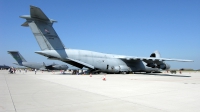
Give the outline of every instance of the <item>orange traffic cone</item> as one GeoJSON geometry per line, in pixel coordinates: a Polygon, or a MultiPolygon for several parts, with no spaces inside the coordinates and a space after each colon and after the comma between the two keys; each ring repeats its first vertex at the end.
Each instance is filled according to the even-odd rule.
{"type": "Polygon", "coordinates": [[[106,81],[106,75],[104,75],[103,80],[104,81],[106,81]]]}
{"type": "Polygon", "coordinates": [[[90,74],[90,77],[92,77],[92,74],[90,74]]]}

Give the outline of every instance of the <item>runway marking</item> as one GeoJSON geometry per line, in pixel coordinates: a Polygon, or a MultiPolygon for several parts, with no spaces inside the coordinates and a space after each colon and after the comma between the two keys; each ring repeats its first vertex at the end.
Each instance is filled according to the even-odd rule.
{"type": "Polygon", "coordinates": [[[12,96],[10,92],[9,86],[8,85],[7,80],[5,76],[5,73],[4,76],[6,82],[7,88],[8,88],[11,99],[15,110],[15,112],[17,112],[16,109],[12,96]]]}

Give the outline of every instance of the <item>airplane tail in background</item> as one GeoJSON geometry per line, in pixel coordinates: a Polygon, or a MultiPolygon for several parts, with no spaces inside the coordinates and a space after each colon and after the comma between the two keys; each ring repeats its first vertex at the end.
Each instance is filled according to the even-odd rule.
{"type": "Polygon", "coordinates": [[[22,62],[26,62],[26,61],[21,54],[17,51],[7,51],[10,55],[11,53],[11,55],[18,63],[18,65],[23,66],[22,62]]]}
{"type": "Polygon", "coordinates": [[[19,17],[26,19],[26,22],[21,25],[24,26],[29,26],[31,29],[42,51],[43,50],[61,50],[66,48],[64,46],[57,34],[52,26],[54,22],[58,22],[57,21],[50,19],[46,16],[40,8],[34,6],[30,6],[30,15],[24,15],[19,17]]]}

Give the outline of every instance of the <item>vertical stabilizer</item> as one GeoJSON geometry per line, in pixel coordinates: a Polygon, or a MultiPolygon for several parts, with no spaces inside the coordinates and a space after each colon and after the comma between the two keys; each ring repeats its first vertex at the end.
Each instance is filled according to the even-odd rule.
{"type": "Polygon", "coordinates": [[[19,65],[23,66],[22,62],[26,62],[26,61],[21,54],[17,51],[6,51],[10,54],[11,54],[12,57],[17,61],[19,65]]]}
{"type": "Polygon", "coordinates": [[[52,26],[54,22],[56,22],[57,21],[48,18],[43,12],[40,8],[34,6],[30,6],[30,15],[24,15],[19,17],[26,19],[26,22],[21,25],[24,26],[29,26],[31,29],[42,51],[43,50],[60,50],[65,48],[63,44],[57,34],[52,26]]]}

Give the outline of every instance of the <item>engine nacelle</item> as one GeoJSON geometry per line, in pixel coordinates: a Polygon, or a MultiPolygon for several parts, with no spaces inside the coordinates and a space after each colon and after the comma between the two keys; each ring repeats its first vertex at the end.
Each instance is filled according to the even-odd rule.
{"type": "Polygon", "coordinates": [[[154,68],[156,67],[156,65],[152,63],[148,63],[146,66],[154,68]]]}
{"type": "Polygon", "coordinates": [[[166,70],[170,69],[170,65],[165,63],[162,64],[157,67],[161,69],[163,70],[166,70]]]}

